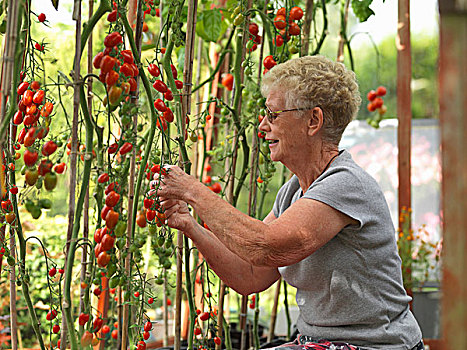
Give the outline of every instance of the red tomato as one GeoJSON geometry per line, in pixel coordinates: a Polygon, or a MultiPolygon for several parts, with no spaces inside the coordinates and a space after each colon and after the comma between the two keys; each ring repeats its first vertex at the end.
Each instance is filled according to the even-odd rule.
{"type": "Polygon", "coordinates": [[[175,84],[177,89],[182,89],[183,87],[183,82],[179,80],[175,80],[175,84]]]}
{"type": "Polygon", "coordinates": [[[44,98],[45,92],[42,90],[38,90],[33,96],[33,101],[34,103],[39,105],[42,104],[44,98]]]}
{"type": "Polygon", "coordinates": [[[111,209],[107,214],[105,219],[106,223],[106,227],[111,230],[115,227],[118,221],[119,215],[118,213],[111,209]]]}
{"type": "Polygon", "coordinates": [[[114,67],[117,61],[117,59],[108,55],[106,55],[101,59],[100,64],[101,73],[107,73],[111,71],[114,67]]]}
{"type": "Polygon", "coordinates": [[[16,125],[20,125],[23,121],[23,113],[21,111],[17,111],[14,116],[13,119],[13,123],[16,125]]]}
{"type": "Polygon", "coordinates": [[[125,63],[132,64],[134,63],[134,58],[131,50],[122,50],[120,53],[120,55],[125,63]]]}
{"type": "Polygon", "coordinates": [[[104,53],[102,52],[98,52],[93,59],[93,65],[95,69],[100,69],[102,58],[104,57],[104,53]]]}
{"type": "Polygon", "coordinates": [[[217,336],[213,338],[213,340],[216,345],[220,345],[221,343],[221,338],[217,336]]]}
{"type": "Polygon", "coordinates": [[[111,191],[106,197],[105,202],[106,206],[113,208],[116,205],[120,199],[120,195],[114,191],[111,191]]]}
{"type": "Polygon", "coordinates": [[[290,18],[293,20],[300,20],[303,16],[303,11],[300,7],[296,6],[295,6],[293,7],[292,7],[289,14],[289,18],[290,18]]]}
{"type": "Polygon", "coordinates": [[[163,113],[163,116],[164,120],[168,123],[170,123],[174,121],[174,117],[173,113],[170,108],[166,108],[168,109],[163,113]]]}
{"type": "Polygon", "coordinates": [[[214,183],[213,185],[212,183],[211,190],[215,193],[220,193],[222,189],[220,184],[218,183],[214,183]]]}
{"type": "Polygon", "coordinates": [[[123,42],[123,38],[121,34],[118,32],[114,32],[107,35],[104,40],[104,46],[110,48],[111,48],[120,44],[123,42]]]}
{"type": "Polygon", "coordinates": [[[130,78],[128,81],[128,82],[130,85],[130,92],[132,92],[136,91],[137,87],[137,84],[135,79],[134,78],[130,78]]]}
{"type": "Polygon", "coordinates": [[[105,325],[102,327],[102,331],[100,331],[104,334],[106,334],[110,332],[110,327],[108,325],[105,325]]]}
{"type": "Polygon", "coordinates": [[[259,28],[257,24],[255,23],[250,23],[249,26],[249,33],[254,36],[257,36],[259,33],[259,28]]]}
{"type": "Polygon", "coordinates": [[[107,73],[105,78],[105,82],[108,86],[112,86],[116,84],[120,76],[116,71],[112,69],[107,73]]]}
{"type": "Polygon", "coordinates": [[[145,214],[141,211],[139,211],[136,218],[136,222],[139,227],[143,228],[147,226],[146,218],[145,214]]]}
{"type": "Polygon", "coordinates": [[[50,277],[54,277],[57,271],[55,267],[52,267],[49,271],[48,273],[50,277]]]}
{"type": "Polygon", "coordinates": [[[31,105],[33,101],[34,92],[31,90],[26,90],[23,95],[22,100],[25,107],[27,107],[31,105]]]}
{"type": "Polygon", "coordinates": [[[154,300],[155,299],[151,297],[149,298],[148,299],[148,304],[153,304],[154,300]]]}
{"type": "Polygon", "coordinates": [[[167,110],[167,106],[165,105],[164,101],[159,98],[154,101],[154,106],[157,110],[161,112],[165,112],[167,110]]]}
{"type": "Polygon", "coordinates": [[[382,96],[386,95],[387,91],[385,87],[383,86],[379,86],[376,91],[377,96],[382,96]]]}
{"type": "Polygon", "coordinates": [[[65,163],[61,162],[63,163],[56,164],[54,167],[54,171],[59,174],[61,174],[65,171],[65,167],[66,167],[65,163]]]}
{"type": "Polygon", "coordinates": [[[168,101],[172,101],[173,100],[173,96],[172,91],[168,89],[164,94],[164,98],[168,101]]]}
{"type": "Polygon", "coordinates": [[[111,332],[111,337],[114,339],[118,339],[118,331],[119,330],[115,329],[111,332]]]}
{"type": "Polygon", "coordinates": [[[132,77],[134,74],[133,68],[128,63],[125,63],[120,67],[120,71],[124,76],[128,77],[132,77]]]}
{"type": "Polygon", "coordinates": [[[98,178],[98,183],[105,183],[109,181],[109,177],[108,173],[105,173],[101,174],[98,178]]]}
{"type": "Polygon", "coordinates": [[[161,80],[156,80],[153,85],[153,86],[158,92],[165,93],[167,90],[167,85],[161,80]]]}
{"type": "Polygon", "coordinates": [[[209,319],[210,317],[210,316],[209,312],[204,312],[199,315],[199,319],[202,321],[205,321],[209,319]]]}
{"type": "Polygon", "coordinates": [[[148,69],[148,71],[152,76],[157,77],[160,75],[160,70],[156,64],[149,64],[148,69]]]}
{"type": "Polygon", "coordinates": [[[283,38],[279,33],[275,38],[274,43],[277,47],[281,47],[282,46],[284,42],[283,38]]]}
{"type": "Polygon", "coordinates": [[[23,82],[21,83],[20,83],[17,89],[17,93],[19,96],[23,95],[24,92],[28,89],[29,85],[29,83],[27,82],[23,82]]]}
{"type": "Polygon", "coordinates": [[[24,152],[23,156],[24,164],[28,167],[32,167],[37,161],[38,157],[38,153],[34,151],[29,151],[29,149],[26,149],[24,152]]]}
{"type": "Polygon", "coordinates": [[[279,9],[278,10],[276,14],[277,15],[281,15],[285,17],[286,15],[286,11],[285,7],[283,7],[279,9]]]}
{"type": "Polygon", "coordinates": [[[147,221],[153,221],[155,219],[157,212],[154,210],[147,210],[146,213],[146,217],[147,221]]]}
{"type": "Polygon", "coordinates": [[[110,12],[107,17],[107,21],[113,23],[111,22],[115,22],[117,20],[118,12],[117,10],[114,10],[110,12]]]}
{"type": "Polygon", "coordinates": [[[52,103],[47,101],[44,105],[42,109],[41,110],[41,116],[45,118],[49,116],[53,110],[53,106],[54,107],[52,103]]]}
{"type": "Polygon", "coordinates": [[[114,143],[110,145],[108,149],[108,154],[112,154],[117,152],[118,150],[118,144],[116,143],[114,143]]]}
{"type": "Polygon", "coordinates": [[[269,70],[275,66],[277,64],[272,55],[271,55],[264,57],[263,63],[264,67],[269,70]]]}
{"type": "Polygon", "coordinates": [[[297,23],[291,23],[289,26],[289,34],[292,36],[296,36],[300,35],[301,30],[297,23]]]}
{"type": "Polygon", "coordinates": [[[367,110],[371,112],[375,111],[376,109],[376,107],[374,103],[372,102],[370,102],[367,106],[367,110]]]}
{"type": "Polygon", "coordinates": [[[152,323],[149,321],[147,321],[144,326],[144,331],[147,331],[148,332],[152,330],[152,323]]]}
{"type": "Polygon", "coordinates": [[[370,101],[372,101],[377,97],[377,93],[373,90],[372,90],[370,91],[369,91],[367,95],[367,99],[370,101]]]}
{"type": "Polygon", "coordinates": [[[99,296],[102,292],[100,288],[98,287],[97,287],[93,290],[93,294],[97,296],[99,296]]]}
{"type": "Polygon", "coordinates": [[[43,50],[44,52],[44,46],[40,44],[37,42],[34,44],[35,49],[42,52],[43,50]]]}
{"type": "Polygon", "coordinates": [[[149,331],[144,331],[143,334],[143,338],[144,340],[148,340],[150,336],[150,335],[149,331]]]}
{"type": "Polygon", "coordinates": [[[382,107],[384,102],[382,101],[384,100],[379,97],[375,98],[373,102],[372,102],[376,109],[382,107]]]}
{"type": "Polygon", "coordinates": [[[197,326],[194,330],[194,335],[200,335],[202,333],[200,328],[198,327],[197,326]]]}
{"type": "Polygon", "coordinates": [[[38,16],[38,21],[42,23],[45,22],[46,18],[46,15],[44,13],[40,13],[38,16]]]}
{"type": "Polygon", "coordinates": [[[94,240],[96,243],[100,243],[102,240],[103,234],[103,230],[100,228],[96,229],[96,230],[94,234],[94,240]]]}
{"type": "Polygon", "coordinates": [[[232,74],[228,73],[223,76],[221,83],[227,90],[232,91],[233,87],[233,82],[234,78],[232,74]]]}
{"type": "Polygon", "coordinates": [[[107,265],[110,261],[110,255],[105,251],[101,251],[103,252],[100,252],[97,258],[97,262],[100,267],[106,267],[107,265]]]}
{"type": "Polygon", "coordinates": [[[45,156],[49,156],[54,153],[57,149],[57,145],[54,141],[50,140],[45,143],[44,144],[42,148],[42,155],[45,156]]]}
{"type": "Polygon", "coordinates": [[[103,324],[103,319],[99,317],[97,317],[93,322],[93,327],[92,329],[94,333],[100,330],[103,324]]]}
{"type": "Polygon", "coordinates": [[[172,64],[171,63],[171,68],[172,74],[174,79],[177,79],[178,73],[176,67],[172,64]]]}
{"type": "Polygon", "coordinates": [[[80,326],[84,326],[89,320],[90,318],[89,314],[81,313],[79,316],[79,324],[80,326]]]}
{"type": "Polygon", "coordinates": [[[115,240],[115,238],[108,234],[105,234],[102,238],[101,242],[101,247],[102,251],[107,251],[111,250],[114,246],[115,240]]]}
{"type": "Polygon", "coordinates": [[[125,142],[122,146],[119,151],[120,154],[123,155],[130,152],[132,150],[133,146],[130,142],[125,142]]]}
{"type": "Polygon", "coordinates": [[[274,20],[274,25],[276,28],[280,30],[285,28],[286,26],[287,25],[285,16],[281,15],[277,15],[274,20]]]}

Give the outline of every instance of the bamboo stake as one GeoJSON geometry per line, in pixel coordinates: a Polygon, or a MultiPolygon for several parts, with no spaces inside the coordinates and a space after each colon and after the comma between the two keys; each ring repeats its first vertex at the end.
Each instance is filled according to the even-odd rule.
{"type": "Polygon", "coordinates": [[[305,13],[305,18],[303,28],[303,32],[304,34],[302,40],[301,52],[301,56],[304,56],[308,55],[309,51],[310,37],[311,23],[313,18],[314,4],[314,0],[307,0],[306,4],[305,13]]]}
{"type": "MultiPolygon", "coordinates": [[[[184,140],[185,132],[185,117],[191,114],[191,96],[193,69],[194,43],[198,0],[188,1],[187,25],[184,67],[183,76],[184,86],[182,100],[182,121],[181,126],[178,138],[184,140]]],[[[179,232],[177,234],[177,241],[184,239],[185,261],[185,282],[187,297],[189,305],[190,325],[188,335],[188,350],[193,349],[194,325],[194,321],[196,317],[195,307],[192,292],[192,286],[190,272],[190,260],[189,239],[179,232]]],[[[184,167],[185,171],[190,172],[190,164],[187,163],[186,152],[183,142],[180,146],[180,153],[181,157],[179,160],[180,164],[184,167]]],[[[177,271],[180,264],[181,266],[182,261],[177,261],[177,271]]],[[[177,289],[182,287],[182,283],[177,283],[177,289]]],[[[177,282],[181,282],[179,277],[177,275],[177,282]]],[[[175,335],[175,339],[180,338],[175,335]]],[[[182,244],[178,244],[180,248],[182,244]]],[[[179,312],[182,309],[178,308],[179,312]]]]}
{"type": "MultiPolygon", "coordinates": [[[[130,163],[129,182],[128,205],[128,218],[132,218],[135,210],[136,210],[135,195],[136,159],[136,147],[134,147],[132,151],[130,163]]],[[[135,37],[134,37],[138,59],[140,59],[141,55],[141,46],[142,32],[143,18],[142,14],[141,1],[138,1],[136,20],[135,37]]],[[[125,260],[125,271],[127,276],[131,276],[131,254],[129,251],[130,244],[133,240],[134,228],[135,220],[129,220],[127,228],[127,235],[126,246],[128,253],[125,260]]],[[[130,313],[130,308],[128,304],[125,304],[123,308],[122,337],[121,348],[126,350],[129,338],[128,332],[130,313]]],[[[140,80],[136,76],[137,88],[135,93],[131,98],[131,103],[136,104],[139,96],[139,84],[140,80]]],[[[133,115],[133,125],[135,131],[137,128],[137,115],[133,115]]],[[[144,169],[145,163],[140,164],[141,169],[144,169]]],[[[129,278],[128,283],[128,290],[129,290],[131,282],[129,278]]]]}
{"type": "Polygon", "coordinates": [[[341,13],[341,30],[340,30],[338,47],[337,56],[337,62],[343,62],[344,60],[344,45],[346,44],[347,40],[346,32],[348,20],[348,16],[349,10],[350,0],[346,0],[345,5],[344,3],[343,13],[341,13]]]}
{"type": "MultiPolygon", "coordinates": [[[[70,243],[72,237],[75,211],[75,202],[77,174],[77,161],[78,139],[78,127],[80,102],[79,87],[78,82],[80,78],[81,37],[81,0],[74,0],[73,18],[76,22],[75,27],[75,55],[73,71],[74,90],[73,101],[73,115],[71,141],[70,168],[69,185],[70,183],[69,194],[68,223],[66,246],[65,249],[65,264],[72,264],[72,262],[67,262],[68,258],[70,243]]],[[[67,342],[68,326],[66,317],[62,317],[61,336],[60,350],[66,349],[67,342]]],[[[62,313],[66,308],[71,308],[70,301],[64,298],[62,306],[62,313]]],[[[70,337],[75,338],[74,327],[71,323],[70,326],[71,332],[70,337]]],[[[66,275],[65,280],[73,277],[66,275]]],[[[74,343],[75,339],[70,339],[70,342],[74,343]]]]}
{"type": "MultiPolygon", "coordinates": [[[[6,113],[6,102],[11,91],[10,87],[13,80],[14,68],[14,57],[16,49],[16,45],[17,37],[16,33],[18,25],[18,3],[11,8],[7,18],[7,29],[4,44],[4,51],[2,67],[1,83],[0,87],[2,91],[1,98],[0,110],[1,115],[0,120],[4,120],[6,113]]],[[[16,299],[17,294],[16,283],[16,265],[11,267],[9,275],[10,279],[10,324],[11,344],[12,350],[16,350],[18,346],[18,333],[16,299]]],[[[16,262],[16,246],[14,233],[14,229],[10,228],[9,232],[10,236],[9,243],[10,254],[16,262]]],[[[5,172],[4,174],[3,156],[0,155],[2,161],[1,188],[2,199],[5,195],[7,190],[5,172]]],[[[10,134],[9,150],[12,154],[15,152],[12,146],[15,136],[15,131],[16,127],[10,123],[10,134]]],[[[1,226],[0,241],[4,239],[5,226],[1,226]]],[[[0,154],[4,154],[3,153],[0,146],[0,154]]],[[[14,196],[12,193],[10,197],[14,196]]]]}
{"type": "Polygon", "coordinates": [[[279,301],[281,285],[282,278],[278,278],[280,279],[276,282],[276,286],[274,299],[273,306],[271,314],[269,329],[269,331],[267,341],[270,342],[274,339],[275,332],[275,328],[277,317],[277,312],[279,301]]]}
{"type": "MultiPolygon", "coordinates": [[[[9,274],[10,278],[10,324],[11,344],[12,350],[17,350],[18,346],[18,336],[19,328],[17,322],[17,314],[16,299],[17,295],[16,284],[16,265],[12,266],[9,274]]],[[[9,243],[10,247],[10,255],[16,260],[16,246],[14,233],[14,229],[10,229],[10,239],[9,243]]]]}
{"type": "MultiPolygon", "coordinates": [[[[86,194],[84,206],[84,218],[83,237],[85,241],[88,239],[89,231],[89,189],[88,187],[86,194]]],[[[88,256],[87,251],[87,245],[83,245],[82,248],[81,265],[80,278],[80,282],[84,282],[86,279],[87,265],[86,261],[88,256]]],[[[93,57],[92,42],[92,31],[88,39],[87,66],[87,70],[88,74],[92,73],[93,67],[92,63],[93,57]]],[[[88,82],[87,94],[88,100],[87,98],[88,109],[91,115],[92,113],[92,80],[88,82]]],[[[86,289],[80,289],[80,297],[79,312],[82,313],[85,311],[86,307],[84,295],[86,294],[86,289]]],[[[92,18],[94,0],[89,0],[88,4],[89,8],[89,18],[92,18]]]]}

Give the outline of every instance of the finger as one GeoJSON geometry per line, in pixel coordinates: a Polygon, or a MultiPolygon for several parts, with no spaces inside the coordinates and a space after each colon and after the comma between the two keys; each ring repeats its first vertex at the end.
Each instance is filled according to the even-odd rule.
{"type": "Polygon", "coordinates": [[[166,199],[161,197],[160,205],[165,209],[168,209],[177,204],[178,204],[178,201],[171,199],[166,199]]]}

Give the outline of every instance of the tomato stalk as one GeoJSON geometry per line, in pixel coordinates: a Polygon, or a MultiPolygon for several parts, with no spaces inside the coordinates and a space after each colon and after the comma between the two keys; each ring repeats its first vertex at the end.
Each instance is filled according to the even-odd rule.
{"type": "MultiPolygon", "coordinates": [[[[72,234],[65,268],[66,272],[65,275],[63,312],[65,316],[68,328],[70,341],[71,345],[71,349],[79,349],[76,335],[76,331],[73,324],[72,310],[71,289],[72,275],[74,259],[77,243],[78,233],[80,229],[80,222],[84,201],[89,183],[92,161],[92,157],[84,157],[84,165],[82,181],[82,185],[75,210],[72,234]]],[[[90,115],[87,107],[86,98],[83,85],[80,85],[79,90],[80,102],[86,129],[86,140],[85,142],[86,150],[92,150],[93,144],[93,128],[90,115]]]]}

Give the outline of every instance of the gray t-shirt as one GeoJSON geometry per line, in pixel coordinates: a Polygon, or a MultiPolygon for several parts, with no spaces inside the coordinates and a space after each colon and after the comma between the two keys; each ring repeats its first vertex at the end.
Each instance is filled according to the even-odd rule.
{"type": "Polygon", "coordinates": [[[300,333],[316,339],[326,339],[330,341],[343,341],[367,349],[406,350],[415,346],[422,338],[420,329],[408,305],[411,299],[406,293],[403,287],[401,271],[401,260],[398,254],[394,228],[386,201],[380,188],[374,179],[355,163],[349,153],[344,150],[333,162],[328,169],[315,180],[303,195],[297,177],[293,176],[279,191],[272,210],[277,218],[291,205],[300,198],[310,198],[324,203],[355,219],[360,224],[347,226],[326,244],[309,256],[296,264],[278,268],[287,283],[297,288],[296,300],[300,311],[297,326],[300,333]]]}

